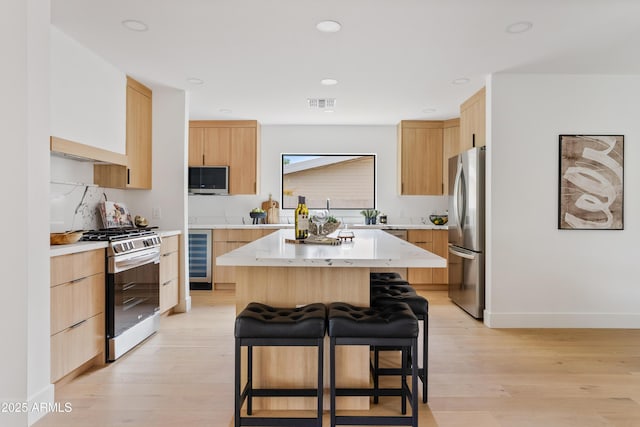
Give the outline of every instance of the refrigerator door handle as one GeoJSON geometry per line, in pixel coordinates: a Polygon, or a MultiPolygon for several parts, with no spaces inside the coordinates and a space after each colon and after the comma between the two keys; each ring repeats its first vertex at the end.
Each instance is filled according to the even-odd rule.
{"type": "Polygon", "coordinates": [[[463,258],[471,260],[475,260],[476,259],[476,255],[474,253],[462,250],[458,248],[452,247],[454,246],[449,246],[448,251],[452,254],[460,257],[463,258]]]}
{"type": "MultiPolygon", "coordinates": [[[[463,190],[464,180],[463,173],[462,162],[458,162],[456,174],[454,183],[453,202],[453,209],[455,217],[455,224],[460,238],[462,235],[464,216],[464,212],[461,212],[460,199],[461,194],[460,194],[463,190]]],[[[464,211],[464,206],[462,208],[464,211]]]]}

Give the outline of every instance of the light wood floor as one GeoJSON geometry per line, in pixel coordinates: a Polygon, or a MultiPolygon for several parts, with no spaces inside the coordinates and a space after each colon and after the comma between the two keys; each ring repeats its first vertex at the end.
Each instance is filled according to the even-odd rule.
{"type": "MultiPolygon", "coordinates": [[[[488,329],[450,303],[444,292],[424,291],[430,302],[430,369],[429,404],[420,404],[420,427],[483,427],[640,426],[640,330],[488,329]]],[[[162,319],[161,331],[139,347],[114,363],[81,376],[56,391],[56,401],[73,405],[71,413],[51,413],[37,423],[37,427],[133,426],[137,427],[194,426],[230,427],[233,413],[233,291],[192,291],[193,307],[191,313],[168,316],[162,319]]],[[[398,406],[396,397],[392,402],[384,402],[381,411],[398,406]]]]}

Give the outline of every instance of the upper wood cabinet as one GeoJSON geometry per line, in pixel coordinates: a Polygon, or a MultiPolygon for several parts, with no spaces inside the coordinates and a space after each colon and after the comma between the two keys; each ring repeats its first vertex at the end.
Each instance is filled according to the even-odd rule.
{"type": "Polygon", "coordinates": [[[235,195],[240,194],[258,194],[258,186],[259,124],[255,121],[191,121],[189,132],[189,166],[229,166],[229,194],[235,195]]]}
{"type": "Polygon", "coordinates": [[[486,145],[485,104],[485,88],[482,88],[468,99],[460,105],[460,151],[465,151],[474,147],[481,147],[486,145]]]}
{"type": "Polygon", "coordinates": [[[443,175],[443,121],[403,121],[398,125],[399,171],[399,194],[404,195],[440,195],[444,194],[443,175]]]}
{"type": "Polygon", "coordinates": [[[94,181],[98,186],[114,188],[152,189],[152,90],[131,78],[127,76],[126,141],[127,166],[109,165],[94,165],[94,181]]]}
{"type": "Polygon", "coordinates": [[[443,138],[443,179],[444,195],[448,194],[449,176],[449,171],[448,166],[450,158],[460,153],[460,136],[459,119],[452,119],[444,121],[443,138]]]}

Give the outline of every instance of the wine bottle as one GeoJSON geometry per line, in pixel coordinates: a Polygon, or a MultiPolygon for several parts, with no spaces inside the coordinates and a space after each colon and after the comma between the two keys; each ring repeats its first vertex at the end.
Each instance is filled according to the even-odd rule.
{"type": "Polygon", "coordinates": [[[306,205],[305,198],[304,196],[298,196],[298,205],[295,211],[295,239],[307,239],[309,232],[309,211],[306,205]]]}

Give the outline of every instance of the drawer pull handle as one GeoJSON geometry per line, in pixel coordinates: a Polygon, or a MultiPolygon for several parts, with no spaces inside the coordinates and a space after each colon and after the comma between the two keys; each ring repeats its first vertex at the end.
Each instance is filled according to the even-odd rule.
{"type": "Polygon", "coordinates": [[[123,291],[127,291],[128,290],[136,287],[136,283],[134,282],[129,282],[125,284],[124,284],[122,288],[123,291]]]}
{"type": "Polygon", "coordinates": [[[78,327],[87,321],[87,319],[85,319],[81,321],[74,324],[69,327],[69,329],[73,329],[78,327]]]}

